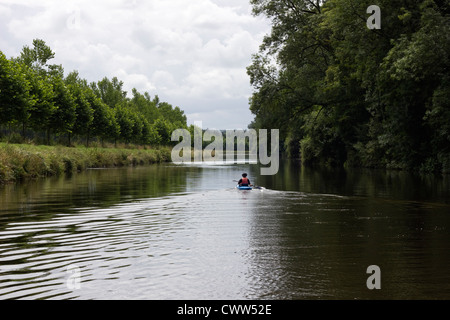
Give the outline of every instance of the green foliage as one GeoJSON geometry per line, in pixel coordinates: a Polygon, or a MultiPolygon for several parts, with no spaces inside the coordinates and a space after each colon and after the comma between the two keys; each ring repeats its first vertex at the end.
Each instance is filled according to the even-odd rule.
{"type": "Polygon", "coordinates": [[[280,136],[289,155],[297,158],[299,151],[304,163],[322,163],[332,165],[352,165],[401,169],[421,169],[427,171],[448,171],[449,155],[448,125],[450,121],[449,105],[450,25],[448,1],[428,0],[401,1],[381,0],[376,3],[382,10],[382,29],[369,30],[366,26],[367,15],[366,10],[373,3],[368,0],[331,0],[325,1],[291,0],[252,0],[254,14],[267,16],[272,22],[272,32],[265,37],[258,54],[254,55],[252,64],[247,70],[255,91],[250,101],[250,109],[256,116],[252,128],[280,128],[280,136]]]}
{"type": "Polygon", "coordinates": [[[115,76],[111,81],[105,77],[100,81],[91,85],[93,90],[102,101],[110,107],[113,108],[117,105],[126,100],[126,95],[127,95],[126,91],[123,91],[123,82],[118,80],[115,76]]]}
{"type": "Polygon", "coordinates": [[[89,94],[89,89],[78,76],[78,72],[74,71],[66,77],[65,81],[68,86],[69,90],[74,98],[76,110],[75,109],[76,117],[73,128],[73,133],[79,135],[86,135],[89,131],[94,119],[94,111],[87,97],[89,94]]]}
{"type": "Polygon", "coordinates": [[[159,100],[157,96],[152,100],[147,91],[143,94],[140,93],[135,89],[132,90],[133,97],[130,101],[129,106],[135,111],[145,116],[146,119],[152,124],[156,119],[162,117],[157,107],[159,100]]]}
{"type": "Polygon", "coordinates": [[[28,46],[24,46],[20,55],[19,60],[23,62],[26,65],[36,70],[36,71],[40,71],[45,72],[44,66],[46,67],[48,61],[54,58],[55,54],[46,44],[43,40],[39,39],[35,39],[33,42],[33,49],[28,46]]]}
{"type": "Polygon", "coordinates": [[[55,106],[57,106],[50,119],[49,128],[48,128],[59,134],[71,133],[76,119],[76,109],[75,100],[68,88],[62,79],[58,77],[51,78],[54,92],[54,97],[53,102],[55,106]]]}
{"type": "Polygon", "coordinates": [[[133,138],[133,129],[135,125],[135,121],[134,114],[128,109],[123,105],[117,105],[115,109],[115,114],[120,130],[121,136],[125,142],[130,143],[133,138]]]}
{"type": "Polygon", "coordinates": [[[19,57],[8,59],[0,50],[0,126],[8,126],[9,140],[23,141],[28,128],[33,130],[36,136],[46,135],[46,141],[49,145],[53,135],[66,140],[70,146],[72,137],[84,138],[87,146],[93,139],[100,139],[102,143],[106,141],[145,144],[171,144],[170,138],[172,130],[180,128],[187,128],[186,117],[181,109],[166,102],[161,102],[157,95],[152,99],[148,93],[141,94],[136,89],[132,90],[132,99],[128,98],[122,81],[115,77],[111,79],[105,78],[98,82],[89,83],[80,77],[76,70],[64,77],[63,66],[48,64],[55,54],[43,40],[35,39],[31,48],[25,45],[19,57]],[[22,137],[13,130],[20,125],[22,137]]]}
{"type": "Polygon", "coordinates": [[[96,96],[92,93],[87,96],[88,100],[90,104],[93,109],[93,115],[94,117],[91,132],[93,135],[99,137],[103,141],[104,139],[113,138],[115,142],[120,135],[120,127],[117,121],[116,116],[114,110],[110,108],[105,104],[96,96]]]}
{"type": "Polygon", "coordinates": [[[177,128],[185,128],[187,119],[186,118],[183,111],[178,107],[172,108],[174,107],[170,104],[166,102],[162,102],[157,105],[159,113],[160,113],[162,117],[170,123],[177,128]]]}
{"type": "Polygon", "coordinates": [[[33,98],[34,102],[33,106],[29,110],[30,115],[29,119],[30,125],[35,131],[45,131],[50,125],[51,116],[54,114],[57,108],[54,102],[54,92],[52,83],[33,69],[28,68],[26,71],[26,76],[31,85],[30,92],[33,98]]]}
{"type": "Polygon", "coordinates": [[[29,117],[28,111],[32,107],[34,102],[30,94],[30,84],[24,73],[25,66],[21,63],[7,60],[3,53],[0,51],[0,124],[18,122],[22,123],[27,121],[29,117]]]}
{"type": "Polygon", "coordinates": [[[160,118],[155,121],[154,126],[156,131],[160,138],[160,143],[164,144],[166,145],[171,143],[171,135],[172,129],[169,122],[164,119],[160,118]]]}
{"type": "Polygon", "coordinates": [[[142,129],[142,135],[141,139],[138,143],[144,144],[157,145],[161,143],[161,138],[158,133],[155,127],[149,123],[149,122],[145,117],[141,116],[143,126],[142,129]]]}

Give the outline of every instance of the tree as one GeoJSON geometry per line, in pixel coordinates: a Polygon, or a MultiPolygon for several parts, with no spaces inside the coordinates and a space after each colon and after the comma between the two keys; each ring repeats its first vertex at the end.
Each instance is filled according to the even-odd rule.
{"type": "Polygon", "coordinates": [[[186,128],[187,126],[187,119],[182,110],[178,107],[172,108],[174,107],[170,104],[166,102],[163,102],[158,104],[158,109],[162,117],[171,123],[179,128],[186,128]]]}
{"type": "Polygon", "coordinates": [[[441,86],[434,91],[431,102],[428,104],[426,114],[424,118],[426,128],[431,132],[430,147],[432,148],[432,152],[424,162],[424,168],[428,171],[435,171],[439,172],[450,173],[450,76],[447,75],[443,80],[441,86]]]}
{"type": "Polygon", "coordinates": [[[144,144],[148,144],[155,145],[160,144],[161,140],[161,138],[158,133],[155,127],[149,123],[149,122],[144,116],[142,119],[143,124],[142,131],[142,139],[140,143],[144,144]]]}
{"type": "Polygon", "coordinates": [[[50,142],[49,139],[50,131],[52,130],[57,134],[68,134],[69,138],[69,145],[70,143],[70,138],[76,118],[76,109],[75,100],[68,88],[60,77],[55,77],[51,79],[53,87],[54,92],[54,96],[53,101],[56,108],[55,112],[51,116],[49,125],[47,131],[48,143],[50,142]]]}
{"type": "Polygon", "coordinates": [[[120,135],[120,127],[118,123],[113,109],[112,109],[102,102],[92,91],[88,91],[87,97],[86,97],[91,106],[93,110],[93,123],[89,130],[87,134],[87,143],[91,134],[95,136],[100,138],[103,146],[104,139],[111,139],[115,142],[120,135]]]}
{"type": "Polygon", "coordinates": [[[47,62],[55,57],[55,53],[51,49],[45,42],[44,40],[38,39],[33,39],[33,49],[28,46],[24,46],[20,55],[17,60],[23,63],[37,72],[42,75],[47,76],[47,75],[63,77],[63,73],[64,71],[61,65],[51,65],[47,62]]]}
{"type": "Polygon", "coordinates": [[[113,77],[111,81],[106,77],[100,81],[96,83],[92,83],[91,86],[92,88],[99,98],[101,98],[103,102],[109,106],[109,107],[114,108],[119,104],[127,100],[126,96],[127,92],[123,90],[123,82],[118,80],[117,77],[113,77]]]}
{"type": "Polygon", "coordinates": [[[135,87],[132,91],[133,98],[130,101],[129,106],[135,111],[145,116],[145,117],[149,123],[152,123],[161,116],[160,112],[157,107],[157,102],[151,98],[147,91],[143,94],[139,93],[135,87]]]}
{"type": "Polygon", "coordinates": [[[16,61],[9,61],[0,50],[0,124],[11,124],[15,122],[21,123],[24,129],[30,116],[29,113],[29,109],[33,106],[34,102],[30,93],[30,83],[25,76],[26,66],[16,61]]]}
{"type": "Polygon", "coordinates": [[[135,120],[132,114],[126,107],[126,105],[122,104],[116,106],[115,111],[116,119],[118,124],[120,128],[120,138],[126,142],[127,143],[131,142],[133,138],[133,128],[135,124],[135,120]]]}
{"type": "Polygon", "coordinates": [[[47,64],[49,60],[54,58],[55,54],[50,47],[46,45],[45,41],[38,39],[33,39],[33,49],[28,46],[24,46],[21,53],[20,59],[27,65],[37,70],[43,69],[47,64]]]}
{"type": "Polygon", "coordinates": [[[30,83],[30,94],[32,95],[34,103],[29,110],[30,115],[29,122],[31,127],[36,131],[46,131],[50,125],[50,120],[57,108],[55,105],[54,93],[52,84],[43,76],[35,70],[27,67],[26,74],[27,78],[30,83]]]}
{"type": "Polygon", "coordinates": [[[74,98],[75,102],[76,110],[75,109],[76,117],[75,122],[73,128],[73,133],[82,136],[86,136],[86,140],[88,143],[89,138],[87,137],[90,132],[91,125],[93,124],[94,116],[94,111],[91,105],[87,96],[94,93],[92,91],[87,85],[87,81],[80,79],[77,71],[73,71],[66,77],[65,81],[70,91],[74,98]]]}
{"type": "Polygon", "coordinates": [[[133,123],[132,132],[132,136],[131,140],[135,143],[139,143],[142,141],[143,137],[143,130],[144,124],[143,119],[140,114],[137,113],[133,111],[129,111],[129,117],[130,117],[133,123]]]}
{"type": "Polygon", "coordinates": [[[154,127],[160,138],[160,143],[164,145],[167,145],[171,143],[171,135],[172,131],[169,123],[167,120],[160,118],[155,121],[154,126],[154,127]]]}

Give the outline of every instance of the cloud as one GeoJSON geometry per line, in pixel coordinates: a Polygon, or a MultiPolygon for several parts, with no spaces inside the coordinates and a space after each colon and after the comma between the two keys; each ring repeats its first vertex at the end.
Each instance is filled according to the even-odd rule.
{"type": "Polygon", "coordinates": [[[0,7],[1,50],[8,56],[17,56],[24,45],[30,45],[34,38],[44,39],[57,55],[53,63],[62,64],[66,71],[78,70],[81,76],[89,81],[97,81],[103,78],[116,76],[123,81],[129,93],[134,86],[140,92],[146,91],[186,111],[189,121],[200,115],[218,127],[230,128],[232,124],[244,127],[252,120],[248,107],[248,100],[251,90],[246,70],[252,54],[256,53],[264,35],[269,31],[269,23],[251,15],[251,6],[244,0],[158,0],[68,1],[46,0],[42,1],[22,0],[2,0],[0,7]],[[240,121],[235,120],[237,114],[241,114],[240,121]]]}

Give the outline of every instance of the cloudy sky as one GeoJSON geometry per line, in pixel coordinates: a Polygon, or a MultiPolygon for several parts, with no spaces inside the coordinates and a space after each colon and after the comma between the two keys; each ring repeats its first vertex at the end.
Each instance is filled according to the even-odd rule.
{"type": "Polygon", "coordinates": [[[152,96],[158,95],[160,99],[184,110],[189,122],[202,121],[204,128],[231,129],[246,128],[253,118],[249,110],[248,99],[253,92],[245,69],[251,62],[251,55],[257,52],[263,38],[270,30],[269,22],[261,17],[254,17],[251,13],[251,7],[247,0],[74,0],[70,1],[50,0],[0,0],[0,49],[8,57],[18,56],[24,45],[31,45],[34,38],[43,39],[57,55],[50,63],[62,64],[66,73],[77,69],[82,77],[90,82],[116,76],[124,82],[125,90],[131,93],[131,89],[135,88],[142,93],[146,91],[152,96]]]}

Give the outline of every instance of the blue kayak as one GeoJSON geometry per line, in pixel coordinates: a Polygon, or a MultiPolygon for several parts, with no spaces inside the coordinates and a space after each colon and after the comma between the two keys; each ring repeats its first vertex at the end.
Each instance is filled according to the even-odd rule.
{"type": "Polygon", "coordinates": [[[237,185],[236,188],[240,190],[252,190],[252,187],[248,186],[241,186],[237,185]]]}

